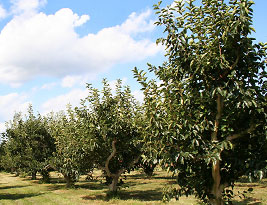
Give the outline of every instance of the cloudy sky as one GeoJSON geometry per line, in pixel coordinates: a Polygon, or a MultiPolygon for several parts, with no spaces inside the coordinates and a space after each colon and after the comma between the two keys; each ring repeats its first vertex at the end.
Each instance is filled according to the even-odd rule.
{"type": "MultiPolygon", "coordinates": [[[[134,95],[141,101],[142,97],[137,81],[133,78],[132,70],[135,66],[141,69],[146,69],[146,62],[156,65],[161,64],[164,59],[163,54],[163,48],[155,45],[155,40],[162,35],[162,31],[153,24],[156,19],[152,5],[158,2],[154,0],[74,0],[0,0],[0,131],[4,130],[4,122],[10,120],[13,116],[15,111],[25,112],[30,102],[34,109],[42,114],[63,109],[67,103],[78,105],[81,98],[86,97],[85,83],[92,83],[94,87],[101,88],[101,80],[106,77],[112,86],[117,79],[122,79],[124,84],[130,86],[134,95]]],[[[255,0],[254,11],[254,27],[257,32],[254,36],[260,41],[267,42],[266,10],[267,6],[267,0],[255,0]]],[[[170,4],[172,0],[164,0],[163,5],[170,4]]]]}

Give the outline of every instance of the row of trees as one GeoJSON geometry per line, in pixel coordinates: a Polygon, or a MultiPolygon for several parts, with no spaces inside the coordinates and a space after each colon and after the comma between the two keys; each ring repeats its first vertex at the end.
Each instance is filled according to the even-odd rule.
{"type": "Polygon", "coordinates": [[[1,165],[7,170],[12,171],[31,173],[32,179],[36,179],[36,173],[40,172],[45,182],[49,182],[49,170],[56,170],[63,174],[68,187],[72,186],[81,174],[85,174],[91,171],[95,167],[102,169],[107,178],[110,183],[110,191],[116,191],[119,178],[124,171],[129,171],[140,159],[142,151],[141,130],[141,126],[143,122],[141,109],[134,99],[128,87],[122,88],[120,79],[117,83],[115,95],[112,91],[106,80],[104,80],[102,93],[88,85],[89,96],[81,102],[81,106],[73,109],[69,105],[66,112],[52,113],[45,117],[40,115],[34,116],[33,110],[30,105],[27,116],[23,118],[21,114],[15,114],[13,120],[7,124],[7,129],[4,135],[4,141],[2,145],[1,165]]]}
{"type": "Polygon", "coordinates": [[[160,3],[154,6],[160,19],[155,24],[165,27],[166,37],[157,41],[166,47],[166,62],[160,67],[149,65],[149,71],[155,73],[156,79],[148,80],[144,71],[134,70],[134,75],[143,88],[144,102],[141,106],[134,100],[128,87],[123,89],[119,80],[114,94],[105,79],[102,92],[88,85],[89,96],[82,101],[79,107],[73,108],[69,106],[66,113],[52,114],[46,117],[34,116],[31,107],[25,120],[17,113],[4,134],[7,140],[1,148],[6,155],[2,158],[2,166],[11,169],[27,169],[34,176],[38,170],[45,177],[51,166],[63,174],[69,186],[80,174],[88,172],[95,166],[102,169],[110,182],[110,190],[116,191],[119,177],[123,172],[128,171],[143,155],[144,164],[153,167],[153,161],[159,159],[177,178],[177,182],[181,188],[172,190],[176,198],[184,194],[194,194],[205,202],[212,204],[223,204],[230,193],[227,189],[234,186],[234,182],[241,176],[254,170],[266,167],[267,146],[266,119],[266,44],[255,44],[250,36],[252,30],[252,1],[244,0],[229,0],[228,4],[221,0],[203,0],[201,5],[191,0],[187,2],[175,1],[171,6],[160,9],[160,3]]]}

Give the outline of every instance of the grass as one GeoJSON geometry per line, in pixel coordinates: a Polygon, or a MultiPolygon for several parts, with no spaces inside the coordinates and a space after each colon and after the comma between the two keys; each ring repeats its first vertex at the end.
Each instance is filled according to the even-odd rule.
{"type": "MultiPolygon", "coordinates": [[[[155,175],[151,179],[147,178],[140,172],[135,171],[128,176],[123,188],[119,192],[118,197],[109,200],[106,196],[107,186],[99,181],[86,181],[85,176],[81,177],[80,181],[76,183],[74,189],[66,189],[64,181],[62,177],[56,173],[52,173],[52,179],[50,184],[43,184],[38,180],[31,180],[28,178],[15,177],[14,175],[6,173],[0,173],[0,204],[17,204],[21,205],[34,204],[49,204],[62,205],[89,204],[132,204],[136,205],[143,204],[165,204],[161,201],[162,195],[161,191],[164,187],[171,184],[174,184],[174,180],[169,177],[167,173],[158,170],[155,175]]],[[[261,183],[237,183],[236,187],[236,191],[242,192],[250,187],[254,188],[253,192],[248,194],[247,198],[240,199],[237,195],[234,199],[234,204],[238,205],[249,204],[267,204],[267,181],[266,179],[261,183]]],[[[172,201],[167,204],[174,204],[193,205],[198,204],[198,200],[191,196],[189,197],[183,197],[178,201],[172,201]]],[[[100,172],[95,172],[94,177],[99,176],[100,172]]]]}

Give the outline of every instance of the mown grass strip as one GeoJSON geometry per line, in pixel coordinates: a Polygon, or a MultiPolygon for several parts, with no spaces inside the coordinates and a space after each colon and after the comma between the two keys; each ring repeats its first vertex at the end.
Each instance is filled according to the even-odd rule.
{"type": "MultiPolygon", "coordinates": [[[[76,184],[74,189],[66,189],[63,180],[56,174],[52,174],[52,179],[50,184],[43,184],[36,180],[31,180],[27,178],[14,177],[14,175],[6,173],[0,173],[0,204],[7,205],[20,204],[18,205],[39,204],[68,205],[93,204],[132,204],[136,205],[149,204],[164,204],[161,200],[162,196],[161,192],[164,186],[173,184],[174,180],[169,177],[165,172],[159,171],[155,176],[149,179],[138,172],[128,175],[123,188],[119,192],[119,197],[109,200],[106,196],[107,189],[106,185],[102,184],[98,181],[85,181],[83,176],[76,184]]],[[[264,181],[260,183],[237,183],[235,193],[244,191],[253,186],[254,192],[247,194],[247,198],[240,199],[239,197],[234,197],[234,204],[238,205],[249,204],[267,204],[267,179],[264,179],[264,181]]],[[[173,204],[194,205],[198,204],[198,200],[191,196],[189,197],[181,197],[179,201],[172,200],[169,204],[173,204]]]]}

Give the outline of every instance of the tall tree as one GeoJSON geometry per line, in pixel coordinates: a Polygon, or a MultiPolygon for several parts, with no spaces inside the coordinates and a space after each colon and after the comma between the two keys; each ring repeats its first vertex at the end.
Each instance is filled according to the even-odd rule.
{"type": "Polygon", "coordinates": [[[154,6],[160,19],[155,24],[164,26],[166,36],[157,41],[165,45],[167,61],[161,66],[157,67],[149,65],[149,70],[155,73],[157,80],[147,80],[144,71],[134,70],[135,76],[142,85],[144,89],[146,113],[150,120],[150,124],[147,129],[151,136],[147,143],[153,148],[155,153],[160,154],[168,164],[170,169],[178,175],[178,183],[181,188],[177,192],[178,197],[182,194],[194,194],[204,201],[213,204],[223,204],[225,187],[234,186],[234,183],[238,178],[256,167],[266,166],[267,147],[266,128],[266,44],[253,42],[255,39],[251,38],[252,27],[253,2],[246,0],[230,0],[226,3],[222,0],[202,0],[200,5],[193,0],[181,1],[176,1],[170,6],[160,9],[160,3],[154,6]]]}
{"type": "Polygon", "coordinates": [[[103,89],[101,95],[99,90],[95,89],[90,85],[88,85],[89,95],[82,103],[82,106],[77,111],[83,120],[83,124],[86,125],[84,133],[85,132],[91,140],[90,145],[94,154],[94,161],[98,167],[102,169],[108,178],[111,178],[111,182],[109,188],[112,193],[116,192],[119,178],[123,172],[130,171],[130,168],[139,160],[141,153],[141,132],[140,125],[142,116],[139,108],[128,87],[122,88],[121,79],[117,82],[115,94],[113,95],[112,90],[105,78],[103,81],[103,89]]]}

